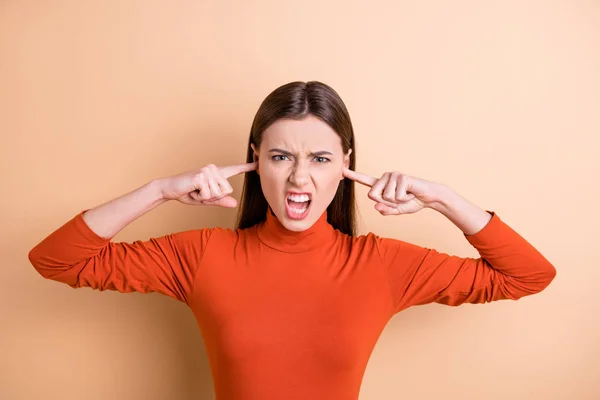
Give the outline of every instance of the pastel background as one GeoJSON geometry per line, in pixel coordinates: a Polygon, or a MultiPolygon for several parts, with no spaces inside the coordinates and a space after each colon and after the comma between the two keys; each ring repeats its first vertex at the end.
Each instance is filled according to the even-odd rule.
{"type": "MultiPolygon", "coordinates": [[[[360,400],[411,399],[600,399],[600,331],[599,268],[596,251],[599,237],[600,72],[600,2],[594,1],[295,1],[50,1],[0,1],[0,226],[0,399],[175,400],[210,399],[214,392],[202,338],[191,312],[184,305],[163,296],[77,290],[41,278],[29,263],[26,254],[36,243],[75,214],[134,189],[148,180],[213,163],[221,165],[243,162],[250,125],[261,100],[279,85],[296,80],[320,80],[336,88],[348,106],[357,136],[358,171],[378,176],[392,169],[446,184],[483,208],[493,210],[553,262],[559,274],[543,293],[519,301],[453,308],[434,304],[412,308],[394,317],[383,332],[366,370],[360,400]]],[[[364,187],[359,187],[360,229],[469,257],[478,255],[453,224],[429,209],[412,216],[384,217],[375,211],[364,187]]],[[[236,210],[193,207],[176,203],[163,205],[130,225],[114,239],[130,241],[196,227],[233,225],[236,210]]],[[[239,199],[242,177],[230,180],[239,199]]]]}

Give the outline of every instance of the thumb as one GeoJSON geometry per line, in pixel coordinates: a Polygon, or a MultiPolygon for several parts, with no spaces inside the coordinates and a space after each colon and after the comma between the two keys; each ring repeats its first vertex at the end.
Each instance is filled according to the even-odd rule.
{"type": "Polygon", "coordinates": [[[212,201],[204,203],[207,205],[214,205],[229,208],[233,208],[237,207],[237,203],[238,204],[236,199],[230,196],[225,196],[225,197],[212,201]]]}
{"type": "Polygon", "coordinates": [[[387,204],[379,203],[379,202],[375,204],[374,208],[383,215],[399,215],[400,213],[397,207],[392,207],[385,205],[387,204]]]}

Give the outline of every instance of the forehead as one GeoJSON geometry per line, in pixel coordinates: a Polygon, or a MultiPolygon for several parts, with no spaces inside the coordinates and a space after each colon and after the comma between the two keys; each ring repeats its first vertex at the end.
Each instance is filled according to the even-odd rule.
{"type": "Polygon", "coordinates": [[[302,150],[319,151],[317,150],[341,151],[341,140],[337,133],[327,124],[312,114],[300,120],[282,119],[275,122],[264,131],[261,146],[276,147],[282,147],[288,150],[302,150]]]}

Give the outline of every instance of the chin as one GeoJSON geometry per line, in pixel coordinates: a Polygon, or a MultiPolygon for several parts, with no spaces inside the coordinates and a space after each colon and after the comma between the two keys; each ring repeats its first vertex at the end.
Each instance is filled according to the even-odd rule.
{"type": "Polygon", "coordinates": [[[306,230],[309,229],[312,224],[308,223],[307,222],[306,220],[302,221],[287,220],[281,221],[282,224],[287,230],[297,232],[301,232],[306,230]]]}

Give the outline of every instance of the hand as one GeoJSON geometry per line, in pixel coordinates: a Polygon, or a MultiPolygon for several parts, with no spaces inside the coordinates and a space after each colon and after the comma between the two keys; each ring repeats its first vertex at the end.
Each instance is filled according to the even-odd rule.
{"type": "Polygon", "coordinates": [[[233,190],[227,179],[232,176],[256,170],[257,162],[249,163],[220,167],[210,164],[198,170],[190,171],[171,177],[165,178],[160,180],[162,194],[164,199],[171,200],[177,200],[182,203],[190,205],[215,205],[225,207],[232,208],[237,206],[237,202],[233,197],[229,196],[233,190]]]}
{"type": "Polygon", "coordinates": [[[431,207],[437,200],[440,185],[432,182],[402,174],[398,172],[386,172],[378,179],[349,169],[344,167],[343,175],[348,178],[364,185],[372,187],[367,196],[377,202],[374,208],[383,215],[391,215],[410,214],[415,213],[426,207],[431,207]]]}

